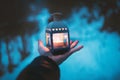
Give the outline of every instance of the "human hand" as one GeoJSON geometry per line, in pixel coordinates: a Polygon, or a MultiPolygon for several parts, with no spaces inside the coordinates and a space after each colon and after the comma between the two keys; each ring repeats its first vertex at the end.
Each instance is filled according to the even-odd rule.
{"type": "Polygon", "coordinates": [[[76,47],[79,41],[76,40],[76,41],[73,42],[72,40],[70,43],[70,50],[69,51],[64,53],[65,54],[58,55],[54,55],[50,52],[49,48],[45,47],[42,42],[43,41],[38,41],[38,48],[40,55],[47,56],[57,63],[59,65],[60,64],[68,58],[69,56],[77,51],[81,50],[83,47],[84,46],[80,46],[76,47]]]}

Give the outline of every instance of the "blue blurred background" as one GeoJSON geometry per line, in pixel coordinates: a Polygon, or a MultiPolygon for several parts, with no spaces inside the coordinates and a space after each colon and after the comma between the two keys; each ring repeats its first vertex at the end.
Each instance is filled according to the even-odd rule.
{"type": "Polygon", "coordinates": [[[64,15],[65,20],[70,30],[70,38],[73,40],[80,40],[79,45],[84,45],[84,48],[80,51],[77,52],[71,56],[63,63],[60,66],[61,73],[60,80],[120,80],[120,21],[120,0],[112,0],[108,1],[108,0],[104,1],[100,0],[75,0],[77,1],[69,0],[65,0],[67,1],[61,0],[60,1],[54,0],[3,0],[5,1],[0,1],[0,11],[1,9],[0,16],[0,80],[15,80],[18,75],[23,68],[27,65],[37,56],[39,56],[38,49],[38,39],[42,40],[45,45],[45,30],[48,23],[48,17],[49,19],[51,13],[56,12],[62,12],[64,15]]]}

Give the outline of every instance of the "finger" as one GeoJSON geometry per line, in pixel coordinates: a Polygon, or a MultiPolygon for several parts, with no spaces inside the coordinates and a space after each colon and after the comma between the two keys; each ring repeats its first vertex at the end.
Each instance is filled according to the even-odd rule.
{"type": "Polygon", "coordinates": [[[49,49],[42,44],[44,43],[40,40],[39,39],[38,44],[39,48],[46,52],[49,52],[49,49]]]}
{"type": "Polygon", "coordinates": [[[43,48],[44,46],[41,40],[39,40],[38,43],[38,47],[43,48]]]}
{"type": "Polygon", "coordinates": [[[72,39],[71,41],[70,39],[70,46],[73,42],[72,39]]]}
{"type": "Polygon", "coordinates": [[[40,46],[40,48],[43,44],[41,40],[38,40],[38,46],[40,46]]]}
{"type": "Polygon", "coordinates": [[[71,44],[70,48],[74,48],[78,43],[80,41],[75,40],[77,41],[75,41],[71,44]]]}
{"type": "Polygon", "coordinates": [[[70,53],[73,53],[82,49],[83,47],[84,46],[79,46],[76,48],[74,48],[70,50],[70,53]]]}

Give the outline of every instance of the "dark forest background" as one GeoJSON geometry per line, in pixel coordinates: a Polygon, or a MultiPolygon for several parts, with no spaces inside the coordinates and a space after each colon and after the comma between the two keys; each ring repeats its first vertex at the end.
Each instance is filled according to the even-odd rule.
{"type": "MultiPolygon", "coordinates": [[[[35,26],[33,30],[33,25],[36,25],[36,23],[29,23],[25,21],[25,20],[28,15],[29,14],[34,12],[30,9],[29,5],[31,4],[35,4],[37,6],[37,10],[33,13],[35,14],[40,11],[43,7],[47,7],[51,13],[58,11],[62,12],[66,17],[69,16],[73,8],[75,8],[85,6],[89,7],[90,12],[93,8],[97,8],[96,5],[100,7],[100,15],[106,16],[105,17],[105,23],[102,29],[101,30],[107,29],[107,30],[111,32],[112,31],[118,31],[116,32],[120,33],[120,26],[119,28],[120,22],[119,24],[120,18],[120,4],[119,0],[74,0],[76,1],[68,0],[59,0],[61,1],[55,0],[4,0],[0,1],[0,38],[6,37],[8,36],[13,37],[17,35],[23,35],[24,33],[28,33],[30,34],[35,32],[34,29],[36,29],[35,26]],[[27,27],[26,25],[32,25],[29,27],[27,27]],[[110,12],[111,10],[111,14],[110,12]],[[110,13],[110,17],[109,15],[110,13]]],[[[91,21],[94,17],[94,16],[90,18],[91,21]]]]}
{"type": "MultiPolygon", "coordinates": [[[[0,3],[0,45],[2,40],[6,42],[6,44],[9,44],[9,41],[13,39],[18,35],[22,37],[22,41],[24,45],[23,46],[23,51],[19,50],[22,56],[22,61],[29,55],[26,49],[26,40],[24,39],[24,35],[27,34],[30,36],[38,31],[39,31],[38,25],[37,21],[31,22],[29,22],[26,20],[29,14],[33,14],[35,15],[39,13],[42,9],[43,8],[47,8],[49,11],[49,13],[57,12],[61,12],[63,13],[65,18],[69,17],[70,16],[73,9],[77,9],[76,10],[81,7],[86,6],[88,7],[90,12],[92,12],[92,9],[99,9],[100,16],[101,15],[105,17],[105,21],[103,26],[101,29],[101,31],[107,30],[109,32],[114,32],[114,31],[120,34],[120,0],[1,0],[0,3]],[[36,10],[31,10],[30,5],[32,5],[32,4],[36,5],[36,10]]],[[[16,66],[12,64],[10,57],[9,60],[9,64],[8,69],[11,73],[16,66]]],[[[4,73],[3,68],[1,61],[1,52],[0,55],[0,75],[1,77],[4,73]]],[[[92,14],[90,18],[89,16],[89,22],[91,22],[93,20],[98,20],[92,14]]],[[[10,53],[8,49],[7,51],[8,57],[10,53]]],[[[83,17],[85,17],[84,15],[83,17]]],[[[1,45],[0,47],[1,49],[1,45]]]]}

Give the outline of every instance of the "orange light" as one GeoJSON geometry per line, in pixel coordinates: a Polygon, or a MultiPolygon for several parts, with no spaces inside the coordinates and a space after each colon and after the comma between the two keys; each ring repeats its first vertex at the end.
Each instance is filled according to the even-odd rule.
{"type": "Polygon", "coordinates": [[[53,44],[54,48],[63,47],[67,46],[68,44],[68,34],[66,33],[56,33],[54,34],[53,35],[53,44]]]}

